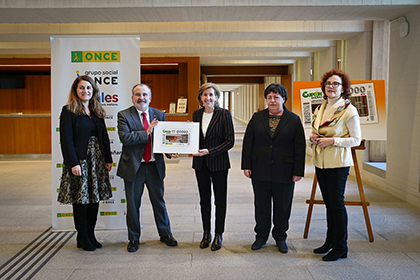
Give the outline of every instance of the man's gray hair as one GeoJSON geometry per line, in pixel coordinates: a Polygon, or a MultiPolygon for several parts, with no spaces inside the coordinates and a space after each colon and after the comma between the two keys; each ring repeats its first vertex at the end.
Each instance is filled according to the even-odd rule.
{"type": "Polygon", "coordinates": [[[132,95],[134,95],[134,89],[138,86],[143,86],[147,88],[148,88],[149,93],[151,96],[151,90],[149,86],[145,84],[139,83],[135,85],[132,87],[132,95]]]}

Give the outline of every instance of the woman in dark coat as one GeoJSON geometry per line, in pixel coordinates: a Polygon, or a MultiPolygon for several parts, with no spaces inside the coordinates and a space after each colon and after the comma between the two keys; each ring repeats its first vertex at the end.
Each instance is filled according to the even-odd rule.
{"type": "Polygon", "coordinates": [[[106,113],[99,100],[99,89],[92,78],[88,76],[78,76],[72,84],[67,105],[63,106],[60,118],[60,140],[63,159],[63,166],[62,177],[57,201],[66,204],[72,204],[74,221],[77,232],[77,247],[89,251],[93,251],[103,246],[96,239],[94,233],[99,207],[99,201],[108,199],[113,196],[108,174],[112,166],[112,158],[110,150],[110,143],[104,119],[106,113]]]}
{"type": "Polygon", "coordinates": [[[256,233],[256,241],[251,245],[251,250],[258,250],[266,244],[270,231],[272,221],[274,225],[272,234],[281,253],[288,253],[288,248],[285,241],[287,236],[286,231],[288,230],[295,182],[299,181],[304,175],[306,145],[303,127],[299,117],[284,107],[287,97],[286,89],[282,85],[272,84],[265,89],[264,95],[268,108],[255,113],[249,122],[247,126],[243,141],[242,158],[242,168],[246,177],[251,179],[253,187],[256,225],[254,229],[256,233]]]}
{"type": "Polygon", "coordinates": [[[194,111],[193,116],[193,122],[200,122],[200,136],[199,149],[198,153],[193,154],[193,167],[195,170],[199,191],[202,220],[204,233],[200,244],[200,248],[207,248],[211,241],[211,185],[213,184],[214,199],[216,208],[215,231],[215,236],[211,246],[212,251],[219,250],[222,246],[222,235],[224,231],[227,205],[227,179],[230,162],[228,152],[234,145],[234,129],[231,115],[229,111],[218,106],[218,100],[220,97],[220,92],[217,86],[211,83],[206,83],[199,88],[198,99],[201,109],[194,111]]]}

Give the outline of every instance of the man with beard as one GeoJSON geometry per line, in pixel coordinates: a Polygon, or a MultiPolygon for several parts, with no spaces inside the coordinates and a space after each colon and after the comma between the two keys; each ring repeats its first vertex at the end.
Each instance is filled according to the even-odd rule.
{"type": "MultiPolygon", "coordinates": [[[[152,153],[152,136],[153,128],[157,125],[158,121],[166,121],[165,113],[154,108],[149,107],[151,100],[151,90],[146,84],[136,84],[132,90],[132,101],[134,105],[122,111],[118,112],[118,131],[119,137],[123,145],[122,152],[118,166],[117,172],[117,176],[121,177],[124,181],[127,204],[127,213],[126,218],[129,242],[127,248],[128,252],[135,252],[138,250],[140,235],[140,218],[139,211],[141,204],[144,185],[147,186],[157,228],[160,237],[160,241],[169,246],[177,246],[177,242],[172,235],[170,227],[170,222],[167,213],[165,202],[163,197],[164,191],[165,164],[163,154],[157,153],[152,153]]],[[[177,158],[178,154],[165,155],[169,158],[177,158]]]]}

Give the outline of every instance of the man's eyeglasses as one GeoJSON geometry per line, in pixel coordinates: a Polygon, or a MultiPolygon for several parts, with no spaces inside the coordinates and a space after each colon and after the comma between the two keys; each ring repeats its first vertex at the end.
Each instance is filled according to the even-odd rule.
{"type": "Polygon", "coordinates": [[[332,83],[328,82],[326,83],[325,84],[326,87],[331,87],[331,86],[335,88],[336,88],[341,85],[343,84],[336,82],[332,83]]]}

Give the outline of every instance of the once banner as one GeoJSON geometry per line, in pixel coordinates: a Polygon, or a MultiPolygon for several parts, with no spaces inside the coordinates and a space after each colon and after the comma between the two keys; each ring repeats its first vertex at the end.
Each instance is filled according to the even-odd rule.
{"type": "Polygon", "coordinates": [[[122,147],[117,132],[117,112],[132,105],[131,100],[131,92],[132,86],[140,82],[140,36],[114,36],[110,37],[92,36],[62,37],[51,37],[51,113],[52,139],[52,226],[53,230],[74,230],[72,205],[62,205],[56,201],[62,172],[62,156],[60,147],[59,118],[62,108],[67,102],[71,86],[75,78],[80,75],[88,75],[94,79],[100,90],[100,100],[107,114],[105,121],[110,139],[113,162],[113,167],[110,173],[113,195],[111,199],[100,203],[98,222],[96,228],[109,229],[126,228],[125,210],[126,205],[123,180],[115,175],[122,147]]]}

